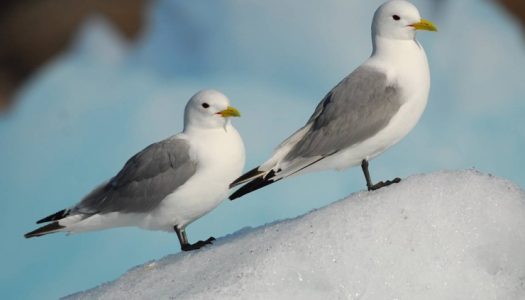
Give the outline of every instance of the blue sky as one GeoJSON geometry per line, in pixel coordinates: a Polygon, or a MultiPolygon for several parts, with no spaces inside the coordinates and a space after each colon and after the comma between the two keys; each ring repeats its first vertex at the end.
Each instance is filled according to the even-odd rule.
{"type": "MultiPolygon", "coordinates": [[[[25,241],[22,234],[33,229],[35,220],[75,203],[94,186],[115,174],[129,157],[149,144],[179,131],[182,127],[182,109],[191,95],[203,88],[216,88],[226,93],[244,116],[233,121],[245,139],[248,156],[246,170],[263,161],[277,144],[304,123],[322,97],[342,78],[367,58],[370,52],[370,19],[380,1],[351,1],[343,0],[317,1],[207,1],[199,3],[161,0],[149,11],[150,21],[142,37],[136,44],[128,45],[97,17],[86,25],[69,50],[41,70],[21,92],[19,105],[11,115],[0,121],[0,164],[6,171],[0,173],[0,221],[3,240],[0,250],[4,268],[0,275],[0,292],[3,298],[43,299],[55,298],[111,280],[135,265],[180,251],[175,234],[127,228],[68,236],[58,234],[25,241]]],[[[417,36],[427,51],[432,72],[432,90],[426,111],[417,127],[407,138],[371,163],[372,176],[377,180],[445,169],[476,168],[513,181],[524,187],[525,111],[523,73],[525,66],[524,41],[517,25],[489,1],[467,0],[450,2],[440,15],[433,14],[427,0],[415,1],[423,16],[434,21],[441,30],[437,33],[423,33],[417,36]]],[[[247,226],[254,226],[300,214],[342,198],[365,187],[359,167],[348,171],[311,174],[283,181],[233,202],[225,202],[216,210],[188,227],[190,240],[223,236],[247,226]]]]}

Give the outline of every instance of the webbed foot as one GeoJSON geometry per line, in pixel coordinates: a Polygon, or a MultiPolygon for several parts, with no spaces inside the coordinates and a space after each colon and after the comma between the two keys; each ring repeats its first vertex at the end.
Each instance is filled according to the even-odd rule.
{"type": "Polygon", "coordinates": [[[212,242],[216,239],[213,237],[211,237],[204,241],[201,240],[193,244],[185,244],[181,245],[181,250],[184,251],[190,251],[199,249],[207,245],[212,244],[212,242]]]}
{"type": "Polygon", "coordinates": [[[386,182],[381,181],[373,185],[367,185],[368,189],[368,191],[372,191],[380,189],[380,188],[388,186],[395,183],[399,183],[401,180],[398,176],[396,179],[390,180],[384,181],[386,182]]]}

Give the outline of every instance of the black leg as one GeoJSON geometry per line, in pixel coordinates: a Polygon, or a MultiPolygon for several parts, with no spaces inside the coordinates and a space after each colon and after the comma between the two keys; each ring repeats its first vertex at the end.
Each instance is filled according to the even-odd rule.
{"type": "Polygon", "coordinates": [[[181,246],[181,250],[183,251],[187,251],[196,250],[201,248],[206,245],[211,244],[216,239],[213,237],[211,237],[204,241],[199,241],[191,245],[188,241],[186,233],[184,229],[180,229],[178,226],[174,226],[174,230],[176,233],[178,237],[181,246]]]}
{"type": "Polygon", "coordinates": [[[189,244],[187,238],[186,234],[184,229],[179,229],[178,226],[174,226],[174,229],[176,233],[180,243],[182,249],[184,245],[188,245],[189,244]]]}
{"type": "Polygon", "coordinates": [[[369,164],[367,160],[363,158],[361,165],[366,181],[368,191],[371,191],[379,189],[390,185],[394,183],[398,183],[402,180],[400,178],[396,178],[390,181],[391,180],[389,180],[385,182],[381,181],[373,185],[368,168],[369,164]]]}
{"type": "Polygon", "coordinates": [[[363,159],[361,164],[362,170],[364,174],[368,190],[370,191],[372,186],[371,178],[369,172],[368,168],[369,164],[367,160],[363,159]]]}

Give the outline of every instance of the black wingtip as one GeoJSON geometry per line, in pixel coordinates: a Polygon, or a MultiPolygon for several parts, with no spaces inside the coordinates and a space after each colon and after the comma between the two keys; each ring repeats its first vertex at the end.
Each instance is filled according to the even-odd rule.
{"type": "Polygon", "coordinates": [[[61,219],[69,215],[70,210],[69,209],[66,209],[59,211],[42,219],[37,221],[36,224],[46,223],[47,222],[56,221],[61,219]]]}
{"type": "Polygon", "coordinates": [[[275,176],[275,172],[272,170],[271,172],[267,174],[267,176],[255,178],[255,179],[251,181],[244,185],[236,191],[231,195],[229,196],[229,200],[234,200],[248,193],[252,192],[270,184],[271,184],[279,180],[275,180],[271,179],[275,176]]]}
{"type": "Polygon", "coordinates": [[[65,227],[58,224],[60,223],[56,222],[52,223],[48,224],[28,233],[25,234],[24,237],[27,238],[37,237],[43,235],[55,232],[65,227]]]}
{"type": "Polygon", "coordinates": [[[259,171],[259,167],[260,166],[256,167],[244,174],[231,183],[229,186],[230,189],[247,181],[251,179],[259,176],[263,174],[265,172],[263,171],[259,171]]]}

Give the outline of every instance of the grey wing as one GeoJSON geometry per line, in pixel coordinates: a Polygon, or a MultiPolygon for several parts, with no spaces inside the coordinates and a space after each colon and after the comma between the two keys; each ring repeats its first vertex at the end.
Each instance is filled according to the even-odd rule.
{"type": "Polygon", "coordinates": [[[87,195],[77,206],[73,208],[73,212],[89,214],[114,212],[137,213],[146,212],[156,208],[164,198],[186,182],[191,177],[196,173],[197,163],[189,157],[189,144],[185,140],[174,137],[162,141],[149,146],[128,160],[124,167],[116,176],[87,195]]]}
{"type": "Polygon", "coordinates": [[[283,160],[291,161],[300,157],[326,157],[352,145],[360,142],[374,135],[386,126],[394,114],[398,111],[402,104],[399,87],[388,83],[386,74],[370,67],[360,67],[344,79],[325,96],[307,123],[310,127],[301,140],[296,143],[283,160]]]}

